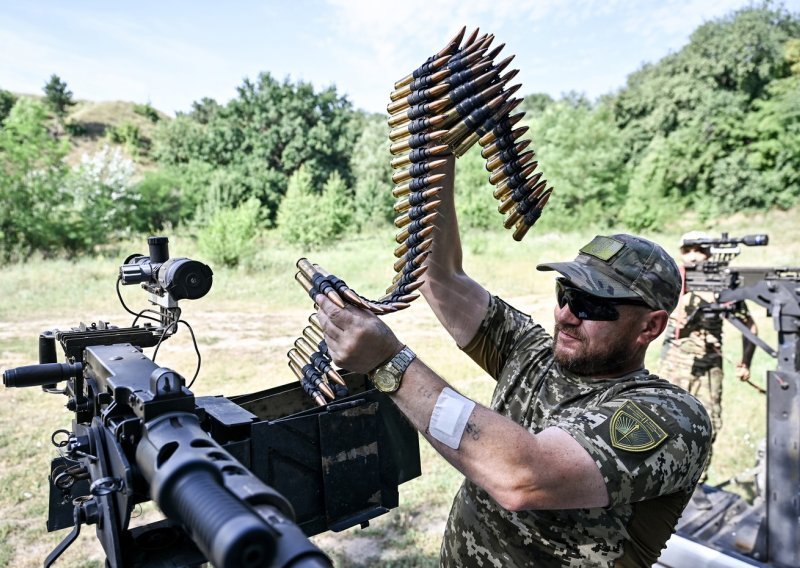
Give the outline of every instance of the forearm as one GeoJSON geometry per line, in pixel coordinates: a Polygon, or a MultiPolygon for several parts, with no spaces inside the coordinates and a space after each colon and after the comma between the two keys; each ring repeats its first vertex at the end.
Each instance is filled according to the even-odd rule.
{"type": "MultiPolygon", "coordinates": [[[[608,498],[602,477],[594,461],[585,449],[567,433],[556,428],[549,428],[535,435],[508,418],[479,405],[472,408],[466,403],[459,414],[457,405],[438,409],[437,420],[439,440],[430,433],[431,416],[447,383],[420,360],[414,359],[403,375],[399,389],[390,396],[411,422],[445,458],[475,483],[482,487],[503,507],[513,510],[536,508],[568,508],[605,506],[608,498]],[[462,429],[452,427],[453,416],[460,416],[462,429]],[[449,430],[447,437],[442,437],[441,432],[449,430]],[[441,441],[446,439],[453,447],[441,441]]],[[[339,366],[358,372],[369,372],[398,353],[403,344],[380,319],[368,311],[349,305],[340,308],[321,293],[314,298],[319,307],[317,314],[332,358],[339,366]]]]}
{"type": "Polygon", "coordinates": [[[420,290],[437,318],[459,346],[464,346],[471,340],[480,325],[489,303],[489,293],[479,284],[467,275],[463,269],[463,256],[454,199],[455,157],[450,156],[446,164],[434,172],[445,174],[440,195],[442,201],[438,209],[439,213],[435,222],[436,230],[434,245],[426,262],[428,269],[424,277],[426,283],[420,290]]]}
{"type": "MultiPolygon", "coordinates": [[[[742,336],[742,355],[741,362],[745,367],[750,368],[755,351],[756,345],[744,336],[742,336]]],[[[754,320],[750,319],[747,323],[751,332],[756,336],[758,332],[757,327],[754,320]]]]}
{"type": "Polygon", "coordinates": [[[603,506],[607,504],[607,494],[596,467],[583,449],[565,433],[554,428],[535,435],[513,421],[477,403],[471,413],[457,449],[452,448],[434,437],[429,430],[433,410],[443,389],[449,385],[420,360],[415,360],[404,375],[401,388],[391,396],[398,407],[441,455],[469,479],[489,493],[502,507],[511,510],[603,506]]]}

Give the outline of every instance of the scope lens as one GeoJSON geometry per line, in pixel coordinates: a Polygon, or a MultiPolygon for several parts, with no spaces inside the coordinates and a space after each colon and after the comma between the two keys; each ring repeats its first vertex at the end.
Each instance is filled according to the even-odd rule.
{"type": "Polygon", "coordinates": [[[210,267],[204,263],[186,258],[173,258],[162,265],[158,272],[158,279],[161,286],[169,292],[176,300],[187,299],[197,299],[206,295],[210,290],[212,283],[213,273],[210,267]]]}

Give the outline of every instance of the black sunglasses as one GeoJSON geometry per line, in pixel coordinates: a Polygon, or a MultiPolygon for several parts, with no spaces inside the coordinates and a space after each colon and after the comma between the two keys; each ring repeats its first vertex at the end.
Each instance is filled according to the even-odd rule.
{"type": "Polygon", "coordinates": [[[574,286],[567,280],[559,277],[556,281],[556,292],[559,308],[563,308],[565,304],[569,305],[570,311],[578,318],[582,320],[607,321],[614,321],[619,319],[619,312],[615,306],[620,305],[634,305],[649,307],[646,303],[640,300],[626,298],[622,299],[605,298],[593,295],[574,286]]]}

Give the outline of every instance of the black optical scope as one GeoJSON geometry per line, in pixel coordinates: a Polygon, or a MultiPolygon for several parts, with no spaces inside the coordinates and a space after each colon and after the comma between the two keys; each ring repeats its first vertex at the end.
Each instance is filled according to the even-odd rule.
{"type": "Polygon", "coordinates": [[[747,246],[766,246],[769,242],[769,238],[767,234],[758,234],[746,235],[742,237],[729,237],[727,233],[722,233],[721,238],[705,238],[687,239],[682,242],[682,246],[687,247],[691,246],[710,247],[722,247],[726,248],[733,247],[739,244],[743,244],[747,246]]]}
{"type": "Polygon", "coordinates": [[[201,298],[208,293],[212,285],[213,273],[209,266],[201,262],[183,257],[169,259],[168,237],[148,237],[149,256],[135,254],[128,257],[119,269],[120,281],[125,285],[141,283],[145,289],[156,294],[167,293],[175,300],[201,298]]]}

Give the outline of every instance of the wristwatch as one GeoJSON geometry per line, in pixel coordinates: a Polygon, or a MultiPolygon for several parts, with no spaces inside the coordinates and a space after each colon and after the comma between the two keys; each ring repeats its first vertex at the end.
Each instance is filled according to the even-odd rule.
{"type": "Polygon", "coordinates": [[[395,392],[399,389],[402,377],[410,364],[416,357],[415,353],[405,345],[394,357],[387,362],[379,366],[370,373],[370,377],[375,387],[379,391],[389,393],[395,392]]]}

